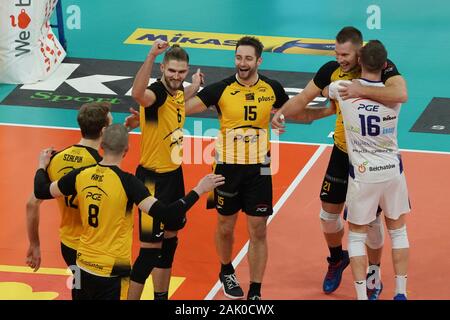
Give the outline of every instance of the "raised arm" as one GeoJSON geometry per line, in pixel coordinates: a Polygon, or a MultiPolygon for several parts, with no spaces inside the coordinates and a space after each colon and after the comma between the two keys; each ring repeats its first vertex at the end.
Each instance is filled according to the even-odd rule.
{"type": "Polygon", "coordinates": [[[142,106],[146,107],[147,106],[151,105],[155,102],[156,98],[155,94],[151,90],[147,89],[151,74],[154,62],[157,56],[165,51],[169,45],[166,41],[158,39],[154,43],[149,52],[143,64],[139,70],[136,75],[133,83],[132,94],[133,99],[142,106]]]}
{"type": "Polygon", "coordinates": [[[189,100],[190,98],[194,97],[200,88],[200,86],[204,84],[204,75],[199,68],[192,76],[192,84],[188,86],[184,89],[184,93],[185,101],[189,100]]]}

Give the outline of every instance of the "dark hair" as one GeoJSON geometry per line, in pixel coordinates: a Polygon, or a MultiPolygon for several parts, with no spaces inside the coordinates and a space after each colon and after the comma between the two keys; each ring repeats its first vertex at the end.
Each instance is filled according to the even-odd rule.
{"type": "Polygon", "coordinates": [[[250,36],[245,36],[241,38],[240,38],[236,44],[235,51],[236,51],[239,46],[252,46],[255,50],[256,55],[258,58],[261,57],[262,53],[264,47],[262,43],[258,38],[250,36]]]}
{"type": "Polygon", "coordinates": [[[101,146],[106,152],[111,154],[118,155],[125,151],[128,146],[128,132],[126,128],[123,124],[112,124],[105,129],[102,139],[101,146]]]}
{"type": "Polygon", "coordinates": [[[78,113],[77,119],[81,132],[82,137],[88,139],[96,139],[100,137],[103,128],[109,125],[108,113],[110,112],[111,104],[108,102],[97,102],[93,103],[87,103],[82,105],[78,113]]]}
{"type": "Polygon", "coordinates": [[[189,56],[187,52],[177,44],[173,44],[165,53],[164,57],[163,62],[164,63],[171,60],[184,61],[188,63],[189,63],[189,56]]]}
{"type": "Polygon", "coordinates": [[[358,45],[362,45],[363,43],[363,38],[362,34],[359,30],[354,27],[350,26],[347,26],[340,30],[336,37],[336,42],[342,44],[349,41],[353,44],[358,45]]]}
{"type": "Polygon", "coordinates": [[[367,44],[360,49],[360,62],[364,69],[370,72],[377,72],[382,70],[386,62],[387,58],[387,52],[383,44],[378,40],[370,40],[367,44]]]}

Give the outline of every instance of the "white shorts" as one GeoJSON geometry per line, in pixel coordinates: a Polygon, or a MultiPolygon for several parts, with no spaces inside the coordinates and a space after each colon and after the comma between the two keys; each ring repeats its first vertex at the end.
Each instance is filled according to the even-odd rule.
{"type": "Polygon", "coordinates": [[[404,173],[390,180],[379,183],[372,183],[358,182],[349,177],[347,194],[346,199],[346,212],[344,216],[348,222],[358,225],[366,225],[376,219],[377,207],[380,206],[385,216],[396,221],[402,214],[410,212],[410,206],[406,181],[404,173]]]}

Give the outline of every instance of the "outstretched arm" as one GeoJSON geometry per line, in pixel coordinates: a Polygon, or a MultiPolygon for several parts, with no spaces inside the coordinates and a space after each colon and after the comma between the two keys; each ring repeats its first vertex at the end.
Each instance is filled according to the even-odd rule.
{"type": "Polygon", "coordinates": [[[162,220],[164,223],[176,221],[184,217],[185,213],[196,203],[201,195],[210,191],[219,186],[224,184],[225,179],[223,176],[214,174],[208,174],[200,180],[196,187],[184,197],[168,205],[165,204],[150,195],[138,204],[139,208],[144,211],[147,212],[152,216],[162,220]]]}
{"type": "Polygon", "coordinates": [[[282,114],[285,118],[308,122],[322,118],[334,114],[333,110],[327,107],[308,107],[308,104],[321,94],[320,88],[316,86],[314,82],[310,81],[303,91],[290,99],[277,111],[272,120],[272,128],[282,131],[285,129],[282,114]]]}

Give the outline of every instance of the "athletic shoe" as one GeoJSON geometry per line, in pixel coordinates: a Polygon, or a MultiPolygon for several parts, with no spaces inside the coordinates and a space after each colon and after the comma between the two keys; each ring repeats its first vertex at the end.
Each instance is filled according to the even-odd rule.
{"type": "Polygon", "coordinates": [[[368,280],[370,275],[368,273],[367,275],[367,294],[368,300],[378,300],[381,293],[383,289],[383,285],[381,281],[379,282],[379,286],[377,286],[375,280],[370,281],[368,280]]]}
{"type": "Polygon", "coordinates": [[[337,262],[332,262],[330,257],[327,257],[328,264],[328,270],[324,279],[323,284],[323,291],[327,294],[334,292],[339,286],[342,278],[342,274],[345,268],[349,265],[350,261],[348,251],[343,250],[343,255],[342,259],[337,262]]]}
{"type": "Polygon", "coordinates": [[[219,274],[219,278],[222,284],[222,286],[225,296],[226,296],[231,299],[240,299],[244,297],[244,293],[241,287],[240,286],[235,274],[236,273],[228,274],[223,274],[221,271],[219,274]]]}
{"type": "Polygon", "coordinates": [[[261,300],[261,295],[259,294],[251,294],[250,296],[250,293],[247,297],[247,300],[261,300]]]}
{"type": "Polygon", "coordinates": [[[400,294],[400,293],[396,295],[395,295],[393,299],[394,300],[408,300],[405,294],[400,294]]]}

